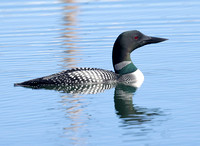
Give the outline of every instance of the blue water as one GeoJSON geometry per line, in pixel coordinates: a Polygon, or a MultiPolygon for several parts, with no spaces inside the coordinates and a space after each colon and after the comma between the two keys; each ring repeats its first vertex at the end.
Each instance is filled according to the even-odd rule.
{"type": "Polygon", "coordinates": [[[164,146],[179,145],[183,146],[200,145],[200,95],[200,59],[200,42],[200,2],[196,0],[186,1],[182,0],[154,1],[118,0],[83,0],[70,0],[28,1],[22,0],[18,1],[2,0],[0,7],[0,78],[1,85],[0,112],[0,145],[12,146],[17,145],[57,146],[72,145],[111,145],[164,146]],[[48,75],[73,67],[95,67],[112,70],[112,46],[116,38],[122,31],[137,29],[147,35],[168,38],[169,40],[158,44],[154,44],[142,47],[132,53],[133,62],[144,74],[145,80],[142,86],[136,91],[123,87],[119,87],[108,89],[96,94],[82,94],[66,93],[62,91],[41,89],[37,90],[13,86],[14,83],[48,75]]]}

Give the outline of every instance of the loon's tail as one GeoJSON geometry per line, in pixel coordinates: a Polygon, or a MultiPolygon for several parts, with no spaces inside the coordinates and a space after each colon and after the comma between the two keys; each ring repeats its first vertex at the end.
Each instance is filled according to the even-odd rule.
{"type": "Polygon", "coordinates": [[[15,88],[17,86],[33,86],[35,85],[28,83],[30,82],[23,82],[21,83],[14,83],[15,88]]]}
{"type": "Polygon", "coordinates": [[[22,86],[26,87],[31,86],[37,86],[47,84],[45,85],[52,84],[54,83],[50,80],[48,81],[43,78],[37,78],[35,79],[34,79],[26,81],[19,83],[14,83],[14,86],[22,86]]]}
{"type": "Polygon", "coordinates": [[[21,83],[14,83],[14,86],[22,86],[21,83]]]}

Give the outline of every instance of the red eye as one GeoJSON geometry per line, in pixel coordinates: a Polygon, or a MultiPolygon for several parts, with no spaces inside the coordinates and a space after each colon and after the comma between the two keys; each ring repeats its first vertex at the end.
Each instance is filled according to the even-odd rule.
{"type": "Polygon", "coordinates": [[[138,38],[138,36],[135,36],[134,39],[137,40],[138,38]]]}

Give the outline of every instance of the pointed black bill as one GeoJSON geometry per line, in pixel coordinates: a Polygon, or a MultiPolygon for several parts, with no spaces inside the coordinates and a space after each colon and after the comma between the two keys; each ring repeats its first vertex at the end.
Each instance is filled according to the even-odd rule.
{"type": "Polygon", "coordinates": [[[157,37],[145,36],[142,42],[144,46],[145,45],[155,43],[156,43],[162,42],[165,41],[169,39],[161,38],[157,37]]]}

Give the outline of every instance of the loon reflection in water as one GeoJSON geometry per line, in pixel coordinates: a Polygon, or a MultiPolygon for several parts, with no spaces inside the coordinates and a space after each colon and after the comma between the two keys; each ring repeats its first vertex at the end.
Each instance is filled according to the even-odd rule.
{"type": "MultiPolygon", "coordinates": [[[[115,88],[114,95],[114,104],[116,112],[116,113],[122,121],[122,125],[125,126],[129,126],[133,128],[137,128],[140,125],[147,122],[151,122],[157,116],[162,116],[163,112],[158,108],[148,109],[149,108],[144,108],[134,105],[132,100],[133,96],[137,89],[136,87],[130,85],[120,84],[89,84],[87,85],[83,85],[63,86],[49,86],[31,87],[34,89],[38,89],[55,90],[63,93],[67,93],[75,95],[78,94],[78,95],[83,94],[95,94],[103,92],[108,89],[115,88]]],[[[143,126],[141,131],[139,131],[139,133],[143,133],[149,130],[151,130],[150,129],[143,126]]],[[[138,134],[138,131],[136,132],[132,131],[132,134],[138,134]]],[[[137,129],[141,129],[141,127],[137,129]]],[[[26,88],[31,88],[29,87],[28,87],[26,88]]]]}
{"type": "MultiPolygon", "coordinates": [[[[151,108],[153,109],[144,108],[137,106],[133,104],[133,95],[135,92],[137,88],[134,88],[134,87],[122,84],[118,84],[115,89],[114,98],[115,107],[116,113],[120,117],[118,118],[123,119],[123,126],[127,126],[128,125],[133,127],[131,128],[136,128],[132,125],[140,125],[144,123],[152,121],[155,117],[155,116],[159,116],[164,115],[162,111],[158,108],[151,108]]],[[[144,125],[143,127],[141,127],[143,132],[146,131],[151,130],[147,128],[146,129],[144,125]]],[[[137,135],[139,131],[135,131],[135,135],[137,132],[137,135]]],[[[134,134],[134,130],[130,133],[134,134]]]]}
{"type": "MultiPolygon", "coordinates": [[[[76,118],[77,114],[77,111],[83,111],[85,107],[84,106],[80,106],[80,101],[81,100],[86,99],[88,98],[83,98],[81,94],[97,94],[105,91],[112,88],[115,88],[113,95],[114,97],[114,103],[115,113],[118,118],[117,118],[119,121],[119,125],[122,129],[126,129],[123,134],[126,135],[143,135],[143,136],[147,134],[153,130],[150,126],[149,128],[149,123],[157,123],[158,118],[160,122],[164,121],[163,118],[165,118],[163,111],[159,108],[148,108],[142,107],[133,103],[133,99],[134,93],[138,90],[135,87],[123,84],[94,84],[92,85],[75,85],[70,87],[58,87],[60,86],[54,87],[52,86],[48,88],[45,85],[44,89],[51,90],[56,90],[62,93],[62,98],[63,105],[67,105],[66,111],[68,116],[71,116],[71,118],[76,118]],[[68,94],[63,94],[64,93],[70,93],[68,94]],[[71,113],[76,113],[75,115],[71,113]],[[73,100],[73,102],[69,101],[73,100]]],[[[78,121],[71,121],[73,122],[69,125],[76,125],[72,128],[77,128],[82,126],[86,124],[82,123],[75,123],[78,121]]],[[[70,132],[71,126],[67,127],[65,127],[66,131],[66,134],[70,132]]],[[[85,105],[87,102],[87,100],[85,102],[81,102],[82,103],[81,105],[85,105]]],[[[110,104],[110,109],[112,109],[114,105],[110,104]]],[[[94,106],[96,105],[92,105],[90,106],[94,106]]]]}

